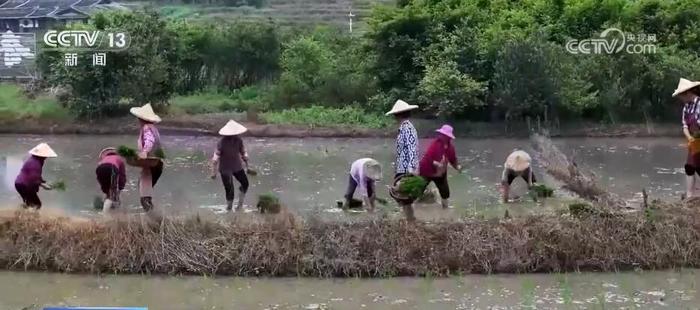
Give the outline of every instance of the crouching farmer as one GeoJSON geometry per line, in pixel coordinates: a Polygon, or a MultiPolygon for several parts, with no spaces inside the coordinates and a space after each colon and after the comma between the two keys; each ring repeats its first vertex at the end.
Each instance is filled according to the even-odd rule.
{"type": "Polygon", "coordinates": [[[350,208],[354,194],[358,188],[364,204],[368,209],[369,212],[374,212],[375,208],[376,194],[376,182],[380,180],[382,175],[382,170],[381,166],[376,160],[369,158],[363,158],[357,160],[352,163],[350,170],[348,182],[349,182],[345,197],[345,203],[343,206],[344,210],[350,208]]]}
{"type": "Polygon", "coordinates": [[[531,158],[529,154],[521,150],[516,150],[509,155],[505,161],[501,179],[502,187],[503,202],[507,203],[508,201],[510,186],[515,179],[519,177],[523,178],[527,183],[529,190],[536,183],[536,179],[531,167],[531,158]]]}
{"type": "Polygon", "coordinates": [[[103,207],[103,212],[107,213],[113,208],[118,208],[120,201],[120,192],[125,188],[126,182],[126,170],[124,161],[114,147],[109,147],[100,152],[98,165],[96,169],[96,175],[98,183],[105,196],[103,207]]]}
{"type": "Polygon", "coordinates": [[[41,209],[42,203],[38,196],[39,189],[51,190],[51,186],[46,183],[42,176],[44,163],[47,158],[53,158],[58,156],[47,143],[41,143],[29,151],[30,157],[24,163],[19,174],[16,178],[15,183],[15,187],[18,193],[21,197],[23,201],[23,207],[30,208],[41,209]]]}

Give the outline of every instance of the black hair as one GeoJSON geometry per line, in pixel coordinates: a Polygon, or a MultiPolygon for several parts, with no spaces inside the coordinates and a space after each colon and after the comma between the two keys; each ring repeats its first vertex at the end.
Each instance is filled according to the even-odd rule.
{"type": "Polygon", "coordinates": [[[394,114],[396,118],[402,119],[406,119],[411,117],[411,111],[409,110],[410,111],[405,111],[397,113],[394,114]]]}

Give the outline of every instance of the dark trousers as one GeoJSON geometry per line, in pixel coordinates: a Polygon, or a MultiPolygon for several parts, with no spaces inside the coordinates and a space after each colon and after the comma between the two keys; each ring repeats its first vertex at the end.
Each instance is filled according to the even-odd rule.
{"type": "Polygon", "coordinates": [[[41,209],[42,203],[38,196],[38,187],[34,186],[28,186],[24,184],[15,183],[15,188],[18,193],[21,197],[26,207],[33,207],[37,209],[41,209]]]}
{"type": "Polygon", "coordinates": [[[504,185],[511,185],[514,180],[518,177],[522,177],[526,182],[530,183],[536,183],[537,181],[534,174],[531,170],[530,168],[525,169],[525,170],[518,172],[511,170],[507,170],[506,180],[503,180],[504,185]],[[529,178],[533,178],[530,181],[529,178]]]}
{"type": "Polygon", "coordinates": [[[163,161],[159,161],[159,163],[155,166],[151,168],[152,180],[152,185],[154,188],[161,175],[162,175],[164,166],[163,161]]]}
{"type": "Polygon", "coordinates": [[[118,169],[115,165],[106,163],[99,165],[96,169],[96,176],[102,192],[110,199],[118,202],[118,169]]]}
{"type": "MultiPolygon", "coordinates": [[[[355,192],[358,185],[358,183],[351,177],[353,176],[349,176],[348,187],[346,191],[345,198],[350,201],[353,197],[355,192]]],[[[374,193],[374,186],[373,181],[367,181],[366,187],[367,191],[367,196],[369,197],[373,197],[374,193]]]]}
{"type": "Polygon", "coordinates": [[[235,196],[233,181],[233,177],[241,184],[239,189],[242,193],[246,193],[249,187],[249,182],[245,170],[241,170],[233,173],[220,172],[223,185],[225,189],[227,201],[233,201],[235,196]]]}
{"type": "Polygon", "coordinates": [[[450,192],[449,185],[447,179],[447,174],[444,174],[444,175],[436,177],[422,177],[427,180],[426,187],[431,183],[429,182],[434,182],[439,191],[439,193],[442,199],[449,199],[450,197],[450,192]]]}

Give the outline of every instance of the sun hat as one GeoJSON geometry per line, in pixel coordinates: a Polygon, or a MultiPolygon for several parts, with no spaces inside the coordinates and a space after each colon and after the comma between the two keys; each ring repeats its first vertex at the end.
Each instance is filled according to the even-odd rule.
{"type": "Polygon", "coordinates": [[[529,154],[521,150],[516,150],[508,156],[505,164],[505,168],[514,170],[515,171],[522,171],[530,167],[531,159],[529,154]]]}
{"type": "Polygon", "coordinates": [[[28,152],[32,155],[39,157],[50,158],[57,157],[57,155],[51,147],[46,143],[40,143],[40,144],[36,146],[28,152]]]}
{"type": "Polygon", "coordinates": [[[247,128],[242,125],[239,123],[233,120],[229,120],[226,125],[219,130],[219,134],[223,136],[230,136],[239,135],[247,131],[247,128]]]}
{"type": "Polygon", "coordinates": [[[118,154],[118,152],[116,148],[112,147],[107,147],[100,151],[99,156],[99,158],[103,158],[105,156],[110,155],[114,155],[118,154]]]}
{"type": "Polygon", "coordinates": [[[689,90],[698,86],[700,86],[700,82],[695,82],[682,78],[680,78],[678,85],[675,91],[673,92],[672,97],[675,97],[689,90]]]}
{"type": "Polygon", "coordinates": [[[133,107],[130,109],[130,113],[140,119],[150,122],[154,123],[158,123],[161,122],[161,118],[157,115],[155,113],[150,103],[145,105],[140,107],[133,107]]]}
{"type": "Polygon", "coordinates": [[[375,181],[380,180],[381,180],[382,176],[382,168],[380,163],[373,159],[369,159],[363,163],[364,171],[365,175],[370,179],[375,181]]]}
{"type": "Polygon", "coordinates": [[[418,106],[416,105],[411,105],[402,100],[398,99],[395,103],[390,111],[385,114],[386,116],[391,115],[399,113],[413,110],[418,108],[418,106]]]}
{"type": "Polygon", "coordinates": [[[455,137],[453,133],[453,127],[449,125],[445,124],[440,128],[435,131],[439,133],[440,133],[452,139],[455,139],[455,137]]]}

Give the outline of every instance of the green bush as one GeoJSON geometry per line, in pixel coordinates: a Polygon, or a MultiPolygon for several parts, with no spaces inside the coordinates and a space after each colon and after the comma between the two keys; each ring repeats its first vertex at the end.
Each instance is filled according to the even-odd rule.
{"type": "Polygon", "coordinates": [[[292,109],[263,113],[262,118],[265,122],[273,124],[282,124],[305,125],[316,127],[332,127],[353,126],[380,129],[378,128],[384,128],[390,125],[392,120],[382,115],[368,113],[361,109],[355,107],[333,108],[329,108],[321,106],[313,106],[308,108],[292,109]]]}
{"type": "Polygon", "coordinates": [[[7,83],[0,83],[0,120],[23,119],[41,119],[62,120],[71,119],[69,111],[61,106],[56,98],[45,95],[41,95],[35,98],[31,99],[24,94],[22,89],[19,85],[7,83]]]}

